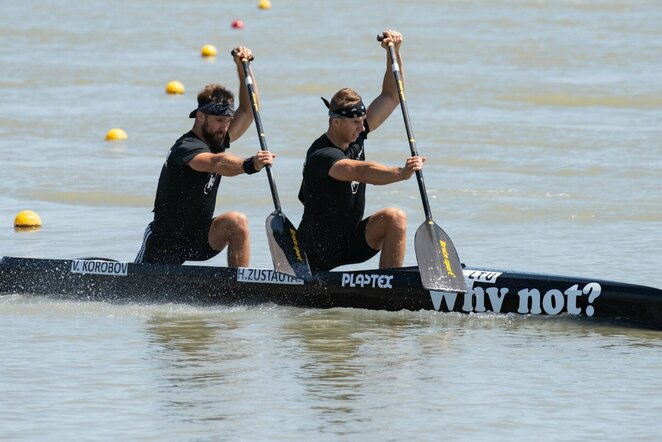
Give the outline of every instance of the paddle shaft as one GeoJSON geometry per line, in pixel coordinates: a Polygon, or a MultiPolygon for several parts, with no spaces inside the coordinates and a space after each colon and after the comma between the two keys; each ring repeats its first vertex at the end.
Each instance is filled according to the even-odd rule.
{"type": "MultiPolygon", "coordinates": [[[[412,157],[413,156],[418,156],[415,140],[411,126],[410,119],[402,82],[402,77],[395,53],[394,45],[389,42],[388,49],[392,69],[398,90],[400,105],[402,111],[412,157]]],[[[432,220],[432,216],[426,189],[422,171],[416,171],[416,176],[426,218],[428,221],[432,220]]],[[[377,37],[379,41],[381,36],[377,37]]]]}
{"type": "MultiPolygon", "coordinates": [[[[268,216],[266,221],[267,237],[275,271],[306,280],[311,280],[312,276],[305,252],[300,248],[295,228],[282,212],[281,205],[270,165],[265,165],[274,205],[276,210],[268,216]]],[[[251,74],[249,60],[243,57],[241,61],[247,90],[252,108],[260,145],[262,151],[268,151],[265,135],[260,116],[256,93],[251,74]]],[[[233,49],[232,56],[236,54],[233,49]]]]}
{"type": "MultiPolygon", "coordinates": [[[[251,104],[261,149],[263,152],[268,150],[260,115],[250,70],[249,61],[243,58],[242,64],[245,80],[245,84],[247,88],[251,104]]],[[[273,201],[276,211],[281,212],[281,205],[271,167],[270,165],[265,165],[273,201]]]]}

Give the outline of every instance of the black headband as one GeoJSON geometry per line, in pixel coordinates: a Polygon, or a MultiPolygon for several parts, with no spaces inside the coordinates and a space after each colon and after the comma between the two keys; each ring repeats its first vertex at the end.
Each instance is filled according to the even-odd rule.
{"type": "MultiPolygon", "coordinates": [[[[334,111],[329,110],[328,115],[333,118],[353,118],[365,116],[366,112],[364,102],[360,101],[354,105],[344,108],[338,109],[334,111]]],[[[330,102],[323,97],[319,97],[323,100],[327,108],[330,108],[330,102]]]]}
{"type": "Polygon", "coordinates": [[[218,103],[214,102],[209,102],[192,111],[189,116],[191,118],[195,118],[197,112],[199,111],[205,114],[217,116],[230,116],[230,117],[234,115],[234,107],[233,103],[227,102],[218,103]]]}

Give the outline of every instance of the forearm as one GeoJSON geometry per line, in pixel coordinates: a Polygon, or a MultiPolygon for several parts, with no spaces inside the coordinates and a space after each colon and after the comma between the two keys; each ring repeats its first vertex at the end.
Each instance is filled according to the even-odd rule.
{"type": "MultiPolygon", "coordinates": [[[[252,115],[251,104],[248,89],[245,84],[245,77],[242,65],[238,63],[237,70],[239,82],[239,103],[237,109],[252,115]]],[[[257,104],[259,105],[259,96],[258,87],[254,79],[252,72],[249,67],[249,74],[254,92],[254,96],[257,104]]]]}
{"type": "MultiPolygon", "coordinates": [[[[386,61],[386,69],[384,75],[381,95],[388,96],[397,101],[398,99],[399,92],[397,87],[392,69],[392,61],[387,50],[386,61]]],[[[394,51],[396,55],[396,60],[399,68],[403,91],[405,86],[404,69],[399,48],[396,47],[394,51]]]]}
{"type": "MultiPolygon", "coordinates": [[[[248,88],[244,85],[245,79],[241,63],[238,63],[237,65],[240,84],[239,89],[239,104],[235,112],[233,120],[228,131],[231,141],[236,141],[250,126],[253,121],[253,112],[250,98],[248,88]]],[[[252,83],[252,87],[254,91],[254,97],[259,108],[259,96],[257,86],[251,73],[249,73],[252,83]]]]}
{"type": "Polygon", "coordinates": [[[406,178],[403,174],[403,169],[399,167],[393,167],[374,162],[364,162],[362,166],[359,170],[359,177],[358,181],[375,185],[384,185],[404,180],[406,178]]]}
{"type": "Polygon", "coordinates": [[[244,160],[243,158],[229,154],[223,153],[214,155],[211,159],[211,171],[219,175],[228,177],[235,176],[245,173],[243,166],[244,160]]]}
{"type": "Polygon", "coordinates": [[[253,84],[254,97],[257,107],[259,110],[260,101],[259,88],[252,71],[253,70],[249,68],[249,75],[251,80],[252,86],[253,84]]]}
{"type": "MultiPolygon", "coordinates": [[[[399,92],[392,70],[392,65],[387,51],[386,59],[387,57],[386,69],[383,80],[382,91],[368,107],[366,118],[370,127],[372,132],[381,126],[381,125],[397,107],[399,103],[399,92]]],[[[396,45],[396,59],[401,71],[402,60],[396,45]]]]}

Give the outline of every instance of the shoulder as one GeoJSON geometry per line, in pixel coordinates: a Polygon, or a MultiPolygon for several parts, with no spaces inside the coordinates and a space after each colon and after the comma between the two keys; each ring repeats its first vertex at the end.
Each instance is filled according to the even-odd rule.
{"type": "Polygon", "coordinates": [[[307,152],[304,173],[310,176],[309,174],[324,176],[328,174],[329,169],[338,161],[346,158],[345,153],[331,143],[325,135],[324,135],[314,142],[307,152]]]}
{"type": "Polygon", "coordinates": [[[344,152],[333,144],[328,138],[325,133],[316,140],[313,143],[310,147],[307,152],[307,161],[329,157],[334,158],[345,158],[344,152]]]}
{"type": "Polygon", "coordinates": [[[309,153],[320,148],[328,147],[332,147],[334,145],[333,144],[329,139],[326,134],[323,134],[313,142],[308,150],[308,154],[309,153]]]}
{"type": "Polygon", "coordinates": [[[333,165],[341,160],[346,159],[345,154],[339,149],[335,147],[323,147],[309,153],[306,159],[305,170],[309,173],[322,176],[326,176],[333,165]]]}
{"type": "Polygon", "coordinates": [[[327,147],[321,147],[313,150],[309,150],[307,157],[308,161],[313,160],[325,158],[337,158],[339,159],[346,158],[345,153],[337,147],[329,146],[327,147]]]}
{"type": "Polygon", "coordinates": [[[198,154],[207,152],[211,152],[208,146],[201,140],[194,135],[193,132],[188,132],[178,139],[172,147],[169,154],[168,159],[169,162],[180,165],[184,165],[198,154]]]}
{"type": "Polygon", "coordinates": [[[191,130],[180,137],[173,145],[173,149],[182,149],[209,148],[202,140],[200,140],[191,130]]]}

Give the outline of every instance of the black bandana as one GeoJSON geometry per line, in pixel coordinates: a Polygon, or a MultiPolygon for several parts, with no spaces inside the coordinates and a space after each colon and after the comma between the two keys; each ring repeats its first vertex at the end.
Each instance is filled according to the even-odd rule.
{"type": "MultiPolygon", "coordinates": [[[[362,101],[359,101],[358,103],[349,107],[338,109],[334,111],[329,110],[328,115],[333,118],[352,118],[361,117],[366,114],[366,110],[364,105],[362,101]]],[[[331,103],[323,97],[321,97],[327,108],[329,108],[331,103]]]]}
{"type": "Polygon", "coordinates": [[[191,118],[195,118],[197,112],[199,111],[205,114],[217,116],[230,116],[230,117],[234,115],[234,107],[233,103],[224,102],[222,103],[209,102],[192,111],[189,116],[191,118]]]}

